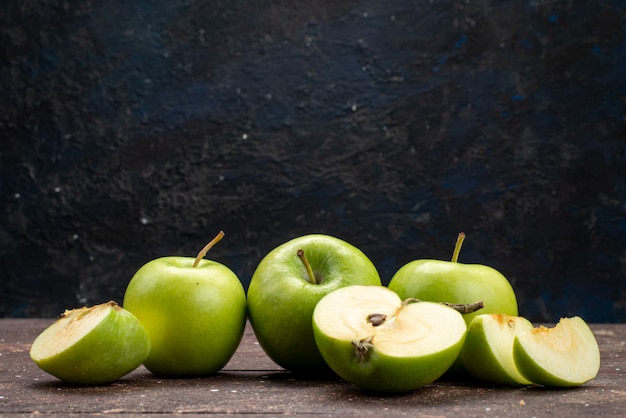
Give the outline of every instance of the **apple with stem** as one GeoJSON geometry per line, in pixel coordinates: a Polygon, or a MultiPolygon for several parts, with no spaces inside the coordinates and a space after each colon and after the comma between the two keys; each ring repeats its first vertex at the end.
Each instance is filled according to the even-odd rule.
{"type": "MultiPolygon", "coordinates": [[[[412,297],[427,301],[446,302],[464,304],[480,301],[484,302],[484,310],[463,316],[468,327],[473,318],[479,314],[498,313],[514,316],[518,316],[518,306],[515,293],[509,281],[497,270],[489,266],[477,264],[465,264],[457,261],[466,235],[462,231],[458,236],[451,261],[428,259],[421,259],[412,261],[404,265],[394,274],[387,286],[404,299],[412,297]]],[[[463,371],[464,367],[460,358],[456,365],[450,370],[454,373],[463,371]]]]}
{"type": "Polygon", "coordinates": [[[585,321],[577,316],[569,318],[563,318],[552,328],[540,326],[520,334],[516,335],[513,346],[513,356],[515,364],[521,374],[531,382],[539,385],[555,387],[570,387],[579,386],[595,378],[599,372],[600,364],[600,353],[598,344],[593,332],[585,321]]]}
{"type": "Polygon", "coordinates": [[[495,313],[501,313],[513,316],[518,316],[518,306],[516,296],[510,283],[500,272],[489,266],[477,264],[465,264],[457,261],[466,235],[461,232],[458,236],[451,261],[426,259],[411,261],[400,268],[391,279],[388,286],[403,298],[415,297],[423,300],[466,304],[481,300],[484,304],[484,310],[463,316],[468,326],[477,314],[495,313]]]}
{"type": "Polygon", "coordinates": [[[225,366],[236,350],[243,336],[246,320],[246,300],[245,291],[237,275],[223,264],[203,258],[210,249],[223,238],[225,233],[221,232],[194,257],[171,256],[155,259],[142,266],[132,278],[125,292],[123,306],[138,317],[144,325],[150,337],[152,347],[149,356],[144,362],[145,367],[155,374],[165,376],[188,376],[213,374],[225,366]]]}
{"type": "Polygon", "coordinates": [[[412,298],[402,300],[394,291],[382,286],[367,286],[353,285],[336,290],[320,300],[313,313],[313,326],[315,341],[323,357],[332,370],[344,380],[369,391],[396,393],[412,391],[433,382],[445,373],[458,356],[462,348],[467,328],[463,317],[459,311],[441,303],[425,302],[412,298]]]}
{"type": "Polygon", "coordinates": [[[473,319],[469,325],[461,356],[466,370],[476,378],[501,385],[518,386],[532,383],[520,374],[514,361],[513,354],[513,344],[517,336],[534,328],[533,324],[525,318],[518,316],[511,316],[503,314],[480,314],[473,319]]]}
{"type": "Polygon", "coordinates": [[[329,370],[315,344],[312,327],[312,317],[315,306],[322,297],[334,290],[352,284],[382,285],[377,269],[363,252],[346,241],[325,234],[312,234],[295,238],[282,244],[271,251],[260,261],[251,279],[247,294],[249,318],[255,334],[262,348],[275,363],[288,370],[305,372],[329,370]]]}
{"type": "Polygon", "coordinates": [[[149,337],[143,325],[133,314],[123,309],[113,301],[89,307],[85,307],[67,310],[52,324],[37,336],[30,349],[30,357],[41,369],[67,383],[79,385],[101,385],[114,382],[135,369],[147,358],[150,348],[149,337]]]}

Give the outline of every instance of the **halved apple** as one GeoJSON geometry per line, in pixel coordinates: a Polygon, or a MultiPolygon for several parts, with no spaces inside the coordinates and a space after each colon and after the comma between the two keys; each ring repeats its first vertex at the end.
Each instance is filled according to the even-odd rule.
{"type": "Polygon", "coordinates": [[[43,370],[67,383],[85,385],[98,385],[113,382],[135,369],[147,358],[150,350],[150,341],[147,333],[141,322],[130,312],[122,308],[115,302],[111,301],[90,307],[85,307],[67,310],[35,339],[30,350],[31,359],[43,370]]]}
{"type": "Polygon", "coordinates": [[[596,377],[600,367],[600,353],[597,341],[591,329],[582,318],[576,316],[569,318],[563,318],[552,328],[541,326],[520,334],[515,337],[513,348],[513,355],[515,363],[520,373],[533,383],[546,386],[561,387],[569,387],[582,385],[596,377]]]}
{"type": "Polygon", "coordinates": [[[461,357],[468,372],[475,377],[484,380],[503,385],[527,385],[532,383],[520,374],[513,359],[513,345],[516,335],[534,328],[533,324],[525,318],[518,316],[511,316],[503,314],[482,314],[474,317],[469,326],[461,357]]]}
{"type": "Polygon", "coordinates": [[[462,348],[467,327],[461,314],[453,308],[434,302],[421,302],[414,299],[401,300],[395,292],[383,286],[371,286],[353,285],[333,291],[322,298],[315,307],[313,315],[313,326],[315,341],[322,356],[329,366],[339,377],[364,389],[383,392],[407,392],[431,383],[443,375],[456,359],[462,348]]]}

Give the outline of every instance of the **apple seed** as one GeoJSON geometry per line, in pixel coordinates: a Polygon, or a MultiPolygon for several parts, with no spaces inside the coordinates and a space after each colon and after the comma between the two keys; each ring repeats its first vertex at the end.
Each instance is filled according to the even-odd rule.
{"type": "Polygon", "coordinates": [[[367,321],[376,327],[381,325],[386,321],[387,317],[385,314],[374,313],[367,315],[367,321]]]}

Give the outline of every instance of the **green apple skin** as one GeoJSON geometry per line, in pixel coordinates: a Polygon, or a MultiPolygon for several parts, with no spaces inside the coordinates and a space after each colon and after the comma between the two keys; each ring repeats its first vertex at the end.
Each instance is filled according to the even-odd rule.
{"type": "Polygon", "coordinates": [[[288,370],[303,372],[329,371],[327,366],[315,344],[312,327],[312,316],[314,308],[321,298],[335,289],[354,284],[375,285],[382,286],[380,277],[374,265],[362,251],[341,239],[322,234],[310,234],[290,240],[272,250],[261,260],[252,277],[248,288],[247,297],[249,318],[258,342],[270,359],[280,366],[288,370]],[[321,283],[315,284],[309,281],[306,269],[296,253],[302,249],[316,275],[320,278],[321,283]]]}
{"type": "Polygon", "coordinates": [[[438,303],[422,302],[407,305],[404,309],[409,310],[411,316],[403,321],[397,318],[389,322],[389,326],[365,327],[367,313],[389,313],[389,306],[400,306],[402,301],[395,293],[385,287],[360,286],[356,285],[339,289],[322,299],[314,311],[313,322],[315,341],[326,362],[337,375],[346,381],[368,391],[384,393],[403,393],[418,389],[435,381],[445,373],[458,356],[463,346],[467,328],[461,314],[451,308],[438,303]],[[355,353],[354,339],[360,340],[374,334],[371,342],[373,346],[363,359],[355,353]],[[363,317],[362,323],[348,322],[337,330],[333,324],[348,316],[358,315],[363,317]],[[391,352],[389,345],[410,345],[406,352],[398,353],[391,352]],[[356,306],[341,295],[351,293],[354,301],[365,308],[356,306]],[[437,350],[430,348],[434,343],[438,346],[437,350]],[[434,338],[428,339],[432,332],[434,338]]]}
{"type": "Polygon", "coordinates": [[[30,357],[41,369],[67,383],[77,385],[102,385],[114,382],[135,369],[147,358],[150,348],[149,336],[141,323],[134,315],[118,306],[114,301],[89,307],[68,310],[56,321],[42,332],[34,341],[30,350],[30,357]]]}
{"type": "Polygon", "coordinates": [[[194,376],[215,374],[226,365],[236,350],[242,338],[246,320],[246,303],[245,290],[235,273],[223,264],[202,258],[197,267],[193,267],[194,258],[172,256],[155,259],[142,266],[131,279],[125,292],[123,304],[124,308],[135,314],[143,323],[150,337],[152,349],[143,365],[154,374],[164,376],[194,376]]]}
{"type": "Polygon", "coordinates": [[[503,314],[483,314],[475,317],[469,325],[462,353],[462,357],[466,370],[476,378],[501,385],[512,386],[528,385],[532,383],[520,374],[513,359],[513,345],[516,335],[534,329],[533,324],[525,318],[518,316],[511,316],[503,314]]]}
{"type": "Polygon", "coordinates": [[[553,329],[542,326],[516,336],[513,347],[513,355],[516,366],[522,375],[535,384],[553,387],[573,387],[582,385],[596,377],[600,367],[600,353],[598,344],[593,332],[582,318],[577,316],[569,318],[562,318],[553,329]]]}
{"type": "Polygon", "coordinates": [[[403,299],[412,297],[427,301],[467,304],[478,301],[483,301],[485,307],[478,311],[463,315],[468,326],[474,317],[481,314],[500,313],[512,316],[518,316],[518,306],[515,293],[510,283],[502,274],[492,267],[476,264],[468,264],[439,260],[423,259],[410,262],[400,268],[394,275],[390,281],[388,287],[396,292],[403,299]]]}

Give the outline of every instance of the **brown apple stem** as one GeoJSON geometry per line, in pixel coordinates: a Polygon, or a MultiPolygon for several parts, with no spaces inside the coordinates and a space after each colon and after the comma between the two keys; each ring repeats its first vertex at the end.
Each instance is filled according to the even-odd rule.
{"type": "Polygon", "coordinates": [[[453,254],[451,261],[455,264],[458,260],[462,245],[465,238],[465,233],[461,231],[458,235],[453,254]]]}
{"type": "MultiPolygon", "coordinates": [[[[452,308],[456,310],[462,314],[466,314],[473,313],[485,307],[483,301],[479,301],[466,304],[457,304],[445,302],[437,302],[452,308]]],[[[402,303],[401,307],[404,307],[411,303],[422,302],[422,300],[415,298],[406,298],[402,303]]]]}
{"type": "Polygon", "coordinates": [[[462,314],[467,314],[472,313],[484,308],[484,303],[480,301],[467,304],[456,304],[444,302],[439,302],[456,310],[462,314]]]}
{"type": "Polygon", "coordinates": [[[401,306],[402,308],[407,306],[408,304],[413,303],[421,302],[423,301],[417,298],[408,298],[404,300],[403,300],[401,304],[401,306]]]}
{"type": "Polygon", "coordinates": [[[361,362],[365,360],[369,351],[374,348],[373,341],[373,336],[369,336],[360,340],[354,340],[351,342],[354,348],[355,355],[361,362]]]}
{"type": "Polygon", "coordinates": [[[317,280],[310,264],[302,249],[299,249],[297,252],[298,257],[299,257],[304,265],[307,272],[308,277],[308,281],[313,284],[319,284],[317,280]]]}
{"type": "Polygon", "coordinates": [[[193,264],[193,268],[196,268],[200,262],[211,248],[224,237],[224,233],[225,232],[221,231],[216,235],[216,237],[211,240],[197,255],[193,264]]]}

